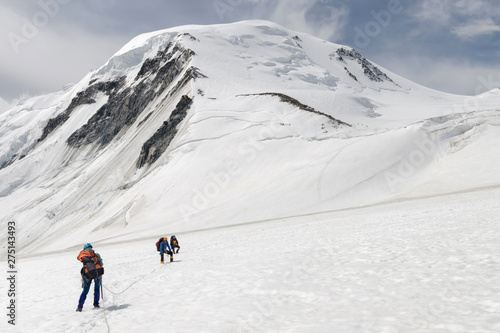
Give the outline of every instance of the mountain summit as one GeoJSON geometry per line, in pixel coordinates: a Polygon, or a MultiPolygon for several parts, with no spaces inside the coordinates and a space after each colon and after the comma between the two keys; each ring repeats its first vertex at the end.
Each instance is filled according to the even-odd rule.
{"type": "Polygon", "coordinates": [[[474,97],[452,95],[422,87],[375,64],[350,47],[336,44],[265,21],[246,21],[227,25],[184,26],[141,35],[133,39],[100,68],[90,73],[77,84],[59,92],[26,100],[0,116],[0,200],[6,221],[19,220],[19,244],[29,249],[43,242],[46,250],[61,249],[63,236],[81,244],[90,238],[100,241],[112,232],[118,241],[122,235],[133,233],[138,237],[155,235],[168,231],[182,231],[314,213],[372,204],[409,197],[433,195],[494,185],[499,171],[493,142],[498,140],[500,93],[495,91],[474,97]]]}

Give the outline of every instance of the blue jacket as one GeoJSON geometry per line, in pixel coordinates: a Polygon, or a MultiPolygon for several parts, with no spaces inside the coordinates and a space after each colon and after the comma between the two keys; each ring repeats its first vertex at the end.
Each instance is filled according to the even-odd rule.
{"type": "Polygon", "coordinates": [[[168,252],[172,252],[169,244],[168,241],[166,241],[162,240],[160,244],[160,253],[162,254],[167,253],[166,247],[167,249],[168,247],[168,252]]]}

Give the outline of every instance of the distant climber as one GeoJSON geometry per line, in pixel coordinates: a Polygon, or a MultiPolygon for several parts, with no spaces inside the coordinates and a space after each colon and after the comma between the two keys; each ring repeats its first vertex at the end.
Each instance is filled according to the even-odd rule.
{"type": "Polygon", "coordinates": [[[87,243],[77,257],[78,260],[82,262],[83,266],[81,270],[82,284],[83,290],[78,303],[76,311],[81,312],[88,293],[93,279],[94,282],[94,300],[93,304],[95,308],[99,308],[100,292],[100,288],[104,271],[102,258],[99,254],[94,252],[91,244],[87,243]]]}
{"type": "Polygon", "coordinates": [[[157,250],[158,251],[160,252],[161,260],[161,264],[165,263],[164,262],[164,255],[166,252],[169,256],[170,254],[170,262],[174,261],[173,260],[173,254],[168,241],[168,237],[163,237],[158,240],[156,244],[157,250]]]}
{"type": "Polygon", "coordinates": [[[180,249],[180,247],[177,239],[175,235],[172,235],[170,241],[170,245],[173,253],[178,253],[180,249]]]}

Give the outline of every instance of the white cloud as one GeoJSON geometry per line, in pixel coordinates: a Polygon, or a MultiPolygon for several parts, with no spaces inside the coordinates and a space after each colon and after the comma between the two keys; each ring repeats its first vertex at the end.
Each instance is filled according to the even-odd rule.
{"type": "Polygon", "coordinates": [[[286,0],[281,0],[277,1],[272,1],[275,5],[274,10],[269,15],[269,20],[276,22],[290,29],[308,33],[323,39],[332,40],[338,40],[342,38],[344,33],[344,28],[347,22],[349,11],[346,6],[338,8],[331,5],[321,4],[321,13],[313,12],[318,9],[314,7],[320,3],[315,1],[303,0],[290,1],[286,0]]]}
{"type": "Polygon", "coordinates": [[[424,0],[417,3],[410,14],[418,21],[423,22],[431,22],[440,25],[448,25],[452,17],[452,9],[449,0],[424,0]]]}
{"type": "Polygon", "coordinates": [[[81,79],[91,70],[99,67],[121,47],[127,40],[111,40],[107,38],[90,34],[75,27],[70,31],[60,32],[53,29],[49,25],[44,29],[39,31],[37,35],[29,39],[27,43],[19,45],[18,53],[11,47],[8,40],[0,42],[3,50],[0,65],[0,72],[3,76],[18,84],[15,88],[18,92],[2,91],[3,98],[12,98],[19,95],[19,88],[34,95],[58,90],[68,83],[76,83],[81,79]]]}
{"type": "Polygon", "coordinates": [[[497,0],[478,0],[474,1],[462,0],[423,0],[415,4],[410,13],[412,17],[422,24],[422,27],[427,27],[434,30],[436,26],[448,27],[451,32],[456,36],[463,39],[468,39],[482,35],[491,34],[500,30],[500,26],[496,24],[500,18],[500,8],[497,3],[497,0]]]}
{"type": "Polygon", "coordinates": [[[471,39],[471,38],[483,35],[489,35],[494,33],[500,31],[500,26],[494,23],[492,19],[491,18],[483,20],[477,20],[461,26],[452,29],[452,33],[459,37],[463,39],[471,39]]]}
{"type": "MultiPolygon", "coordinates": [[[[65,14],[72,8],[60,6],[60,14],[53,17],[46,15],[42,17],[48,18],[44,24],[31,30],[26,26],[34,24],[34,16],[0,4],[0,30],[4,33],[6,38],[0,38],[0,48],[2,52],[2,60],[0,64],[0,73],[3,81],[1,95],[4,99],[16,98],[20,93],[24,92],[34,95],[60,90],[65,84],[79,82],[90,70],[102,66],[127,40],[120,36],[100,35],[83,29],[77,25],[66,25],[64,30],[60,29],[60,24],[66,20],[65,14]],[[18,37],[15,41],[23,41],[13,44],[13,38],[8,38],[9,34],[18,37]],[[10,84],[4,83],[9,80],[10,84]]],[[[36,5],[31,11],[42,11],[36,5]]]]}
{"type": "MultiPolygon", "coordinates": [[[[500,10],[497,3],[497,0],[477,0],[473,1],[467,0],[460,0],[452,2],[453,7],[456,12],[464,16],[473,17],[480,17],[497,16],[500,14],[500,10]]],[[[447,1],[451,0],[444,0],[447,1]]]]}
{"type": "Polygon", "coordinates": [[[0,114],[1,114],[9,110],[12,106],[11,104],[0,97],[0,114]]]}
{"type": "Polygon", "coordinates": [[[419,84],[440,91],[457,94],[468,95],[476,95],[500,87],[500,73],[493,71],[491,66],[483,64],[478,64],[468,60],[417,56],[407,57],[403,59],[393,55],[385,54],[373,60],[382,66],[395,73],[419,84]],[[409,62],[413,66],[408,66],[409,62]]]}

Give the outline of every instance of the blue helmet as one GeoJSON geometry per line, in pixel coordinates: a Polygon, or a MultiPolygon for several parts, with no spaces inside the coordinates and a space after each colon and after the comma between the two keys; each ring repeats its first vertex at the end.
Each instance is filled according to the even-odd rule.
{"type": "Polygon", "coordinates": [[[92,248],[92,245],[90,243],[86,243],[83,248],[83,250],[85,250],[89,248],[92,248]]]}

